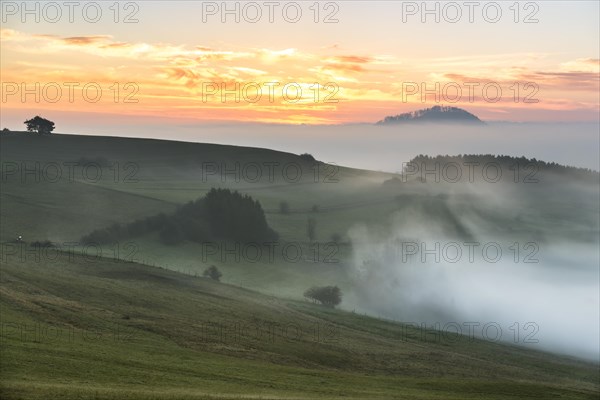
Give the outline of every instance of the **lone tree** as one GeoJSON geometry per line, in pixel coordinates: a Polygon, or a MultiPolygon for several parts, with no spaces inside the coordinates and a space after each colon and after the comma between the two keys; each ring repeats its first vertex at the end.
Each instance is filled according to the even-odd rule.
{"type": "Polygon", "coordinates": [[[327,286],[323,287],[312,287],[304,292],[304,297],[310,299],[314,302],[318,302],[324,305],[332,308],[341,303],[342,297],[342,293],[340,289],[336,286],[327,286]]]}
{"type": "Polygon", "coordinates": [[[36,132],[42,134],[50,134],[54,130],[55,126],[54,122],[46,119],[39,116],[35,116],[35,117],[31,119],[24,122],[27,128],[27,131],[32,132],[36,132]]]}
{"type": "Polygon", "coordinates": [[[212,265],[206,269],[203,274],[204,277],[217,281],[220,281],[222,274],[217,268],[216,266],[212,265]]]}
{"type": "Polygon", "coordinates": [[[301,153],[299,157],[306,161],[311,161],[313,162],[317,160],[310,154],[308,153],[303,153],[302,155],[301,153]]]}

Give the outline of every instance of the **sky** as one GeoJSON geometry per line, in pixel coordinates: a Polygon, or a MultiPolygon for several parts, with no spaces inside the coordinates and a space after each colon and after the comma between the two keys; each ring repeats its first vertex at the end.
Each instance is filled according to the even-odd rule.
{"type": "Polygon", "coordinates": [[[438,105],[463,107],[486,121],[537,122],[598,122],[600,109],[600,52],[599,1],[480,2],[314,1],[281,2],[121,1],[75,2],[73,7],[63,2],[2,2],[1,39],[2,127],[21,129],[24,119],[38,114],[57,122],[57,131],[66,132],[83,125],[109,129],[115,124],[136,126],[159,118],[162,126],[226,123],[329,124],[372,123],[387,116],[438,105]]]}

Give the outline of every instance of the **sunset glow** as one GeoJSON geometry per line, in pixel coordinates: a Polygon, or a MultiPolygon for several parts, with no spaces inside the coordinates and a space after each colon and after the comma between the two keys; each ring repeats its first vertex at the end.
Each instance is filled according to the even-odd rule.
{"type": "MultiPolygon", "coordinates": [[[[11,9],[4,10],[6,22],[1,30],[3,119],[10,125],[21,118],[21,111],[35,108],[38,113],[51,114],[55,111],[103,115],[156,116],[176,120],[207,122],[222,121],[319,124],[375,122],[386,116],[437,104],[453,105],[471,110],[487,120],[532,121],[557,120],[597,120],[599,108],[599,74],[598,38],[582,36],[582,31],[560,32],[569,41],[555,42],[551,36],[560,34],[543,22],[559,18],[590,17],[581,24],[594,24],[593,15],[599,8],[591,2],[582,2],[582,9],[574,10],[566,4],[545,4],[538,16],[541,23],[516,25],[510,19],[488,28],[485,22],[455,25],[442,21],[423,33],[417,18],[395,27],[403,42],[380,41],[393,34],[393,22],[388,16],[402,11],[399,5],[378,2],[360,17],[355,3],[342,3],[337,14],[338,23],[328,25],[305,22],[305,36],[298,36],[300,26],[279,22],[281,37],[265,41],[263,25],[233,21],[223,24],[215,15],[204,24],[196,21],[199,34],[191,35],[183,10],[150,1],[139,6],[136,24],[116,24],[106,16],[99,24],[31,22],[22,23],[17,12],[11,9]],[[444,37],[435,35],[444,29],[453,29],[470,38],[468,42],[453,41],[451,52],[426,52],[427,47],[444,37]],[[476,55],[472,52],[486,40],[493,40],[499,29],[507,29],[507,45],[476,55]],[[352,39],[353,31],[362,20],[365,36],[379,41],[373,47],[352,39]],[[156,32],[149,27],[161,22],[160,15],[168,9],[183,19],[180,25],[165,20],[156,32]],[[529,33],[536,46],[524,46],[513,38],[529,33]],[[468,34],[483,26],[491,31],[472,38],[468,34]],[[169,30],[163,37],[157,31],[169,30]]],[[[197,1],[198,11],[207,13],[197,1]]]]}

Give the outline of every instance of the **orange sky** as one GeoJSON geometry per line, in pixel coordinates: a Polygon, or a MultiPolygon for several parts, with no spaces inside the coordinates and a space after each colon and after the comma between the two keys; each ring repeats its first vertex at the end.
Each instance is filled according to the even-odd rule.
{"type": "MultiPolygon", "coordinates": [[[[387,19],[392,11],[402,12],[397,5],[373,2],[340,3],[335,24],[315,24],[310,13],[300,26],[281,21],[253,24],[233,21],[222,23],[217,16],[190,34],[191,23],[160,19],[167,6],[154,2],[136,12],[138,22],[127,26],[113,22],[108,3],[104,6],[105,20],[95,24],[79,21],[53,24],[43,19],[37,24],[30,15],[24,24],[13,9],[5,10],[0,42],[2,47],[1,71],[3,120],[28,112],[52,116],[52,112],[93,113],[102,124],[102,116],[114,114],[135,117],[150,115],[174,120],[207,122],[222,121],[243,121],[285,123],[331,124],[378,121],[385,116],[440,104],[463,107],[488,120],[597,120],[599,109],[598,13],[591,15],[599,8],[591,2],[580,3],[589,10],[577,10],[541,3],[537,24],[516,24],[509,15],[497,25],[484,22],[457,25],[433,21],[422,23],[417,17],[398,27],[398,19],[387,19]],[[571,25],[574,29],[563,29],[558,37],[557,28],[571,25]],[[357,30],[365,30],[362,37],[355,36],[357,30]],[[498,32],[505,32],[504,40],[498,39],[498,32]]],[[[173,12],[189,19],[191,3],[202,13],[199,2],[184,2],[173,12]]],[[[305,14],[311,4],[301,2],[305,14]]]]}

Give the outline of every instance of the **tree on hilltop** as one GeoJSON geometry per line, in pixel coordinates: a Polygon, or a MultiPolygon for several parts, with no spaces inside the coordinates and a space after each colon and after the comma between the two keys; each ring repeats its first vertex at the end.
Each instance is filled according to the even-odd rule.
{"type": "Polygon", "coordinates": [[[31,119],[24,122],[27,128],[27,131],[32,132],[36,132],[40,134],[50,134],[55,128],[54,122],[36,115],[35,117],[31,119]]]}

